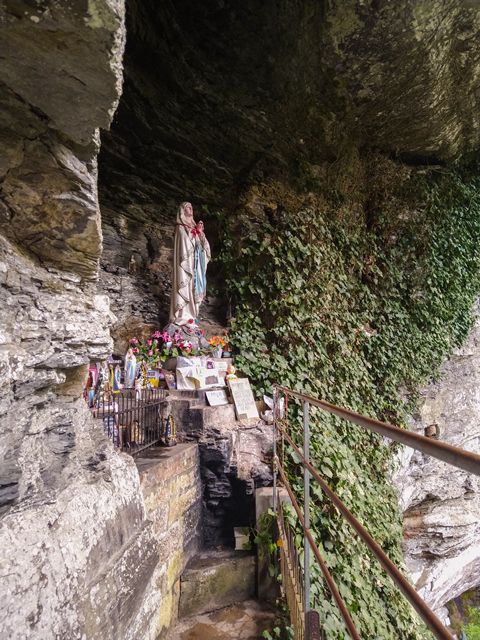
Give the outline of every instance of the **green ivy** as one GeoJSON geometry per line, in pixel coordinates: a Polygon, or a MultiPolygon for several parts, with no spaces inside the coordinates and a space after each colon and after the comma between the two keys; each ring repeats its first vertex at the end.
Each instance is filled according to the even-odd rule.
{"type": "MultiPolygon", "coordinates": [[[[251,379],[258,393],[271,393],[271,384],[276,381],[370,416],[402,425],[414,405],[416,389],[437,371],[440,364],[467,336],[472,320],[472,308],[480,287],[480,181],[467,171],[453,170],[415,172],[378,156],[360,160],[360,178],[343,175],[344,179],[328,183],[307,194],[297,188],[295,198],[282,199],[265,184],[260,195],[261,207],[252,208],[225,227],[223,261],[229,294],[236,305],[230,336],[236,352],[236,368],[251,379]]],[[[375,436],[316,410],[312,411],[312,456],[315,464],[341,498],[358,517],[395,563],[402,567],[402,524],[395,493],[389,481],[394,449],[375,436]]],[[[408,604],[351,529],[315,486],[312,526],[330,568],[362,637],[384,639],[417,639],[430,637],[408,604]]],[[[348,637],[336,607],[324,598],[324,587],[319,575],[312,588],[321,603],[320,613],[329,638],[348,637]]],[[[289,471],[295,490],[302,492],[301,475],[293,463],[289,471]]],[[[300,433],[299,412],[293,406],[291,421],[300,433]]]]}

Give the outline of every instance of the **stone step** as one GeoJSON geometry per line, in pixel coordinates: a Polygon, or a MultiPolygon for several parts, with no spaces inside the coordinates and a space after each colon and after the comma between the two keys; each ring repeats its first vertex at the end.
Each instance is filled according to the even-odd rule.
{"type": "Polygon", "coordinates": [[[248,552],[228,550],[223,551],[209,550],[200,553],[190,562],[181,577],[180,590],[179,617],[187,617],[222,609],[230,605],[252,599],[255,594],[256,568],[255,556],[248,552]]]}
{"type": "Polygon", "coordinates": [[[274,612],[268,605],[252,600],[228,606],[221,610],[200,614],[178,621],[169,633],[168,640],[257,640],[262,637],[262,633],[266,630],[271,631],[274,625],[274,612]]]}

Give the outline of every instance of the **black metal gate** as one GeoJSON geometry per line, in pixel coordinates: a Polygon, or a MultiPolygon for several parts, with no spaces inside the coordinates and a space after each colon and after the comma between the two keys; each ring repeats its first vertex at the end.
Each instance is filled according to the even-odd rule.
{"type": "Polygon", "coordinates": [[[164,389],[144,389],[136,391],[132,389],[115,392],[108,392],[97,396],[93,411],[94,417],[101,421],[104,430],[115,446],[124,451],[134,455],[160,442],[165,428],[165,419],[166,393],[164,389]]]}

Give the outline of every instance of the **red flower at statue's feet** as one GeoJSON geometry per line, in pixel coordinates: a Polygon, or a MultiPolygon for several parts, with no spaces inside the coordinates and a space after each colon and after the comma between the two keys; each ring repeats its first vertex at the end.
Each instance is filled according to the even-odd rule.
{"type": "Polygon", "coordinates": [[[132,349],[133,353],[135,354],[139,352],[139,349],[136,347],[132,349]]]}
{"type": "Polygon", "coordinates": [[[138,339],[136,338],[132,338],[130,341],[131,344],[136,344],[134,345],[138,344],[138,339]]]}
{"type": "Polygon", "coordinates": [[[193,324],[194,323],[194,319],[192,318],[191,317],[188,321],[189,324],[193,324]]]}

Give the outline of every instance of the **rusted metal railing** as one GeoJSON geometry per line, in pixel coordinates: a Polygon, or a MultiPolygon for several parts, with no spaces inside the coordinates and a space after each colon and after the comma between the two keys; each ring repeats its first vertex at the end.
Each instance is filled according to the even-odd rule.
{"type": "Polygon", "coordinates": [[[330,414],[335,415],[364,428],[441,460],[468,472],[480,475],[480,455],[473,452],[461,449],[440,441],[400,428],[396,426],[367,417],[347,409],[339,407],[311,396],[294,391],[280,385],[276,385],[276,389],[312,406],[316,406],[330,414]]]}
{"type": "Polygon", "coordinates": [[[287,602],[291,621],[294,631],[294,640],[305,640],[305,617],[304,610],[303,571],[299,560],[298,553],[294,540],[292,528],[286,522],[281,501],[278,505],[278,517],[277,519],[279,534],[282,543],[279,550],[283,592],[287,602]]]}
{"type": "Polygon", "coordinates": [[[444,640],[453,640],[452,636],[374,539],[329,486],[310,462],[310,406],[316,406],[333,415],[338,416],[357,425],[444,461],[476,475],[480,475],[480,456],[475,453],[461,449],[359,414],[317,399],[280,385],[274,385],[274,508],[280,511],[277,487],[277,473],[285,487],[304,533],[304,551],[302,600],[303,604],[303,625],[306,640],[313,640],[315,636],[309,635],[310,605],[312,601],[310,589],[310,551],[313,553],[333,598],[339,609],[350,636],[355,640],[361,639],[353,621],[310,531],[309,513],[310,481],[314,479],[368,547],[427,625],[437,639],[444,640]],[[288,443],[298,462],[302,465],[304,472],[304,485],[303,508],[301,508],[288,480],[284,465],[284,442],[288,443]],[[295,398],[303,403],[303,450],[294,442],[288,430],[288,396],[295,398]],[[281,419],[279,397],[284,393],[286,420],[281,419]],[[277,441],[281,441],[281,453],[277,455],[277,441]]]}
{"type": "Polygon", "coordinates": [[[129,390],[101,393],[97,395],[92,413],[101,423],[106,434],[118,448],[133,455],[159,443],[164,435],[165,429],[165,417],[166,393],[164,389],[147,389],[139,391],[129,390]]]}

